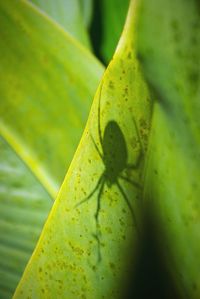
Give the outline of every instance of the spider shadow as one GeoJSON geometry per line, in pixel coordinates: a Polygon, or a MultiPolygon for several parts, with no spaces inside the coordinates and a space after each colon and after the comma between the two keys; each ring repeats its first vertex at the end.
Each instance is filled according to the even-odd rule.
{"type": "Polygon", "coordinates": [[[97,241],[98,247],[98,262],[102,261],[101,260],[101,252],[100,248],[101,244],[101,233],[99,221],[99,216],[101,208],[101,198],[106,185],[109,189],[114,185],[116,186],[124,199],[129,209],[132,216],[133,222],[137,231],[138,231],[138,227],[134,211],[129,199],[121,184],[121,181],[128,183],[137,188],[141,189],[141,185],[136,181],[132,180],[127,174],[127,171],[132,171],[138,169],[141,163],[143,156],[143,152],[138,130],[136,123],[134,119],[133,120],[140,145],[140,151],[135,163],[133,164],[128,163],[128,152],[124,135],[119,125],[115,120],[111,120],[107,122],[103,135],[102,133],[100,119],[100,103],[102,88],[101,84],[100,90],[98,110],[98,133],[100,148],[95,141],[92,135],[91,136],[92,141],[95,148],[100,158],[104,165],[104,169],[92,191],[83,200],[78,203],[75,207],[79,206],[91,199],[98,190],[97,201],[97,205],[96,210],[94,215],[96,224],[96,233],[93,235],[97,241]]]}

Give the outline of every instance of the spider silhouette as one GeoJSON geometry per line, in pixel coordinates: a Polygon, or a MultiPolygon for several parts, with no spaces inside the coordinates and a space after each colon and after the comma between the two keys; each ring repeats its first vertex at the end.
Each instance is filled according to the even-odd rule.
{"type": "Polygon", "coordinates": [[[94,215],[96,223],[96,234],[92,235],[96,238],[98,245],[98,261],[102,260],[101,259],[100,244],[100,237],[101,233],[99,229],[99,215],[101,208],[101,198],[105,185],[105,183],[109,189],[112,185],[116,185],[123,197],[126,202],[131,213],[136,230],[138,230],[135,214],[133,209],[126,194],[119,181],[121,179],[129,183],[138,188],[142,187],[136,182],[131,180],[130,178],[123,174],[123,172],[129,169],[136,169],[138,168],[143,154],[141,141],[139,137],[139,134],[135,120],[133,119],[136,130],[141,148],[140,153],[137,160],[135,164],[130,164],[127,162],[128,158],[128,154],[125,139],[121,129],[115,120],[110,120],[107,124],[105,128],[103,136],[102,135],[100,119],[100,104],[102,89],[103,84],[101,84],[99,96],[98,111],[98,132],[101,149],[101,151],[94,140],[93,135],[91,138],[95,148],[105,167],[103,172],[98,180],[96,185],[86,198],[79,202],[75,207],[77,207],[89,200],[90,200],[97,190],[99,189],[97,199],[97,205],[95,215],[94,215]]]}

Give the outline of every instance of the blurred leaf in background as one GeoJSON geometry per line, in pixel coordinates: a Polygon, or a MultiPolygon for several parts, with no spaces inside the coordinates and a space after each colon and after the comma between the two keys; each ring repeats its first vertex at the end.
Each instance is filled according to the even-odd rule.
{"type": "Polygon", "coordinates": [[[37,180],[30,170],[1,136],[0,139],[0,298],[11,298],[21,276],[33,250],[37,241],[47,216],[52,205],[52,200],[51,198],[45,189],[37,180]]]}
{"type": "Polygon", "coordinates": [[[156,98],[152,123],[151,136],[149,142],[149,149],[147,159],[145,183],[145,202],[151,222],[152,229],[157,241],[156,246],[164,260],[168,271],[179,293],[181,298],[200,299],[200,293],[200,174],[200,77],[200,2],[195,0],[188,1],[174,0],[154,0],[148,1],[142,0],[138,25],[138,39],[137,46],[140,59],[146,79],[156,98]]]}
{"type": "Polygon", "coordinates": [[[92,8],[92,1],[86,0],[87,1],[81,0],[41,0],[30,0],[34,3],[51,17],[57,22],[74,37],[82,43],[86,47],[90,48],[90,42],[88,33],[86,29],[90,21],[92,8]]]}
{"type": "Polygon", "coordinates": [[[90,53],[47,17],[27,2],[17,1],[7,1],[1,4],[0,19],[2,31],[0,44],[1,68],[0,92],[3,99],[0,109],[1,120],[0,125],[2,135],[15,149],[45,186],[50,194],[54,197],[63,179],[79,140],[86,121],[94,92],[96,87],[103,72],[103,67],[90,53]]]}
{"type": "Polygon", "coordinates": [[[90,28],[88,27],[90,26],[93,13],[94,9],[93,8],[93,4],[94,6],[93,2],[97,0],[79,0],[80,5],[84,23],[86,28],[90,28]]]}

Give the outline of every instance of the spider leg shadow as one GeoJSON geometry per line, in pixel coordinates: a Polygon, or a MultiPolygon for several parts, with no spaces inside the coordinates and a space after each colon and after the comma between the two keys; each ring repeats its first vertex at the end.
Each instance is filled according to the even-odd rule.
{"type": "MultiPolygon", "coordinates": [[[[140,166],[141,163],[144,156],[143,150],[141,150],[139,155],[137,159],[135,164],[132,164],[128,163],[125,168],[124,170],[126,171],[127,170],[137,170],[140,166]]],[[[125,181],[130,183],[131,184],[135,187],[139,189],[142,189],[142,185],[137,182],[132,180],[128,177],[122,174],[118,176],[125,181]]]]}
{"type": "Polygon", "coordinates": [[[129,164],[129,162],[126,166],[126,169],[130,169],[134,170],[139,168],[140,165],[142,160],[144,157],[145,152],[144,147],[142,143],[139,131],[135,118],[133,117],[132,119],[135,127],[138,138],[138,139],[140,146],[140,150],[139,155],[137,159],[135,164],[129,164]]]}
{"type": "Polygon", "coordinates": [[[127,204],[132,216],[135,227],[138,233],[139,233],[138,223],[137,225],[137,223],[135,214],[133,209],[125,192],[119,182],[117,181],[116,183],[123,197],[127,204]]]}
{"type": "Polygon", "coordinates": [[[135,187],[139,189],[142,189],[142,186],[137,182],[132,180],[125,176],[121,175],[119,175],[119,179],[120,178],[129,183],[135,187]]]}
{"type": "Polygon", "coordinates": [[[98,189],[100,185],[103,178],[103,174],[102,174],[99,179],[96,185],[93,190],[92,190],[88,196],[81,201],[75,205],[75,209],[76,208],[84,203],[90,199],[91,199],[91,198],[98,189]]]}
{"type": "Polygon", "coordinates": [[[101,233],[99,229],[100,225],[99,224],[99,215],[101,207],[101,198],[103,191],[105,182],[104,173],[100,176],[100,177],[95,187],[94,188],[87,197],[82,200],[82,201],[75,205],[75,209],[76,208],[81,205],[87,201],[91,199],[91,198],[95,193],[98,189],[99,189],[97,200],[97,206],[96,211],[94,215],[96,224],[96,233],[91,235],[96,239],[98,248],[98,258],[97,263],[101,262],[102,259],[101,254],[101,248],[100,250],[101,244],[100,239],[101,233]],[[100,189],[98,188],[100,187],[100,189]]]}
{"type": "Polygon", "coordinates": [[[101,97],[103,85],[103,80],[100,87],[99,97],[98,110],[98,132],[101,146],[103,147],[103,141],[101,129],[100,115],[101,111],[101,105],[100,100],[101,102],[101,97]]]}
{"type": "Polygon", "coordinates": [[[101,247],[100,249],[101,245],[100,240],[101,232],[99,228],[100,227],[99,222],[99,215],[101,207],[101,197],[103,192],[105,181],[105,180],[103,181],[98,194],[97,203],[97,207],[94,217],[95,215],[96,227],[96,234],[93,234],[93,235],[97,241],[98,249],[98,263],[101,262],[102,257],[101,256],[101,247]]]}
{"type": "Polygon", "coordinates": [[[96,150],[98,153],[101,159],[103,160],[103,156],[98,147],[95,141],[94,140],[93,136],[91,134],[91,138],[96,150]]]}
{"type": "Polygon", "coordinates": [[[135,164],[129,164],[129,162],[126,166],[126,170],[127,169],[135,170],[138,169],[144,156],[143,150],[140,150],[140,152],[135,164]]]}

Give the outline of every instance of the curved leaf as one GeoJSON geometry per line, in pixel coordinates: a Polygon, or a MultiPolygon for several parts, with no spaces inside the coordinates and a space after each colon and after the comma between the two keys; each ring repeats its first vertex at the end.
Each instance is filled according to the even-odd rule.
{"type": "Polygon", "coordinates": [[[144,153],[148,136],[151,113],[151,104],[147,89],[140,73],[140,68],[134,54],[134,43],[135,1],[132,0],[126,26],[113,60],[108,67],[96,94],[85,130],[74,158],[46,224],[36,249],[26,269],[15,294],[15,298],[37,297],[56,298],[126,298],[127,292],[131,291],[134,268],[136,261],[138,242],[142,237],[142,228],[140,224],[140,212],[142,195],[141,178],[143,167],[144,153]]]}
{"type": "Polygon", "coordinates": [[[0,3],[0,26],[1,30],[0,49],[1,76],[0,85],[1,102],[0,111],[0,129],[3,136],[28,165],[52,196],[54,197],[58,189],[78,143],[88,112],[91,103],[91,99],[103,70],[98,61],[58,26],[27,2],[7,0],[0,3]]]}

